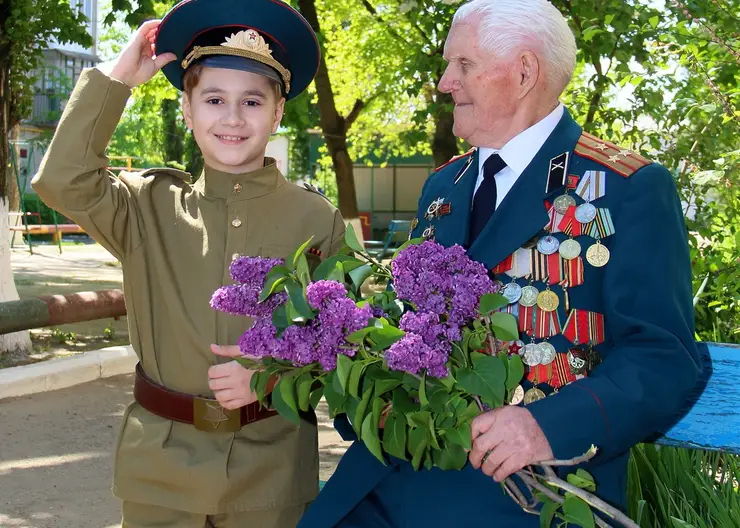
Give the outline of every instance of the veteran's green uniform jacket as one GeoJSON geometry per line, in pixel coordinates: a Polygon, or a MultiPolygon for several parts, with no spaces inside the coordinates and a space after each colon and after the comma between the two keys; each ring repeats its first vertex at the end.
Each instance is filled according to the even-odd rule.
{"type": "MultiPolygon", "coordinates": [[[[46,203],[74,220],[122,262],[131,342],[148,376],[172,390],[211,397],[206,370],[220,360],[209,351],[209,344],[235,344],[248,325],[247,319],[216,312],[208,304],[214,290],[231,282],[228,269],[235,254],[284,258],[313,235],[313,246],[325,256],[334,253],[342,244],[345,228],[340,214],[320,195],[287,182],[269,157],[262,169],[245,174],[228,174],[209,169],[192,185],[187,173],[164,169],[114,176],[106,170],[105,151],[131,92],[128,87],[95,69],[84,71],[69,101],[33,186],[46,203]]],[[[311,502],[318,492],[317,426],[304,421],[299,429],[278,415],[243,427],[237,434],[201,432],[193,426],[160,418],[132,403],[125,412],[115,458],[114,493],[123,500],[209,514],[261,509],[279,509],[311,502]]]]}

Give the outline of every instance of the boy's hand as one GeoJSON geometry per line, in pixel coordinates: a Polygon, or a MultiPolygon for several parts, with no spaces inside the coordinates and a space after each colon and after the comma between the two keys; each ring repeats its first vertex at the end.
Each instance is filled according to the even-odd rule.
{"type": "MultiPolygon", "coordinates": [[[[250,389],[251,378],[255,371],[247,369],[236,361],[212,366],[208,369],[209,387],[214,393],[215,397],[222,406],[227,409],[236,409],[257,401],[257,395],[250,389]]],[[[213,344],[210,349],[214,354],[224,357],[239,357],[243,355],[238,346],[221,346],[213,344]]]]}
{"type": "Polygon", "coordinates": [[[150,20],[141,25],[132,39],[115,62],[109,76],[133,88],[150,80],[163,66],[176,59],[176,55],[172,53],[167,53],[154,57],[154,46],[157,29],[162,21],[158,20],[150,20]]]}

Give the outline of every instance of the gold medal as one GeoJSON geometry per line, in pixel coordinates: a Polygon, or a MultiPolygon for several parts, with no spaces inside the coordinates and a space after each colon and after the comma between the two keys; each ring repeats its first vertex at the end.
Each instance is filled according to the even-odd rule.
{"type": "Polygon", "coordinates": [[[575,206],[576,202],[574,198],[567,193],[556,198],[553,203],[554,207],[557,212],[561,214],[565,214],[571,206],[575,206]]]}
{"type": "Polygon", "coordinates": [[[546,397],[545,393],[541,390],[537,388],[532,388],[527,390],[524,396],[523,400],[525,405],[527,405],[539,400],[543,399],[546,397]]]}
{"type": "Polygon", "coordinates": [[[610,250],[598,241],[586,251],[586,259],[588,263],[597,268],[605,266],[610,260],[610,250]]]}
{"type": "Polygon", "coordinates": [[[518,385],[514,390],[511,395],[509,402],[510,405],[518,405],[524,401],[525,392],[522,386],[518,385]]]}
{"type": "Polygon", "coordinates": [[[548,289],[540,293],[537,297],[537,306],[541,309],[546,312],[554,312],[559,307],[560,301],[558,295],[551,290],[548,289]]]}

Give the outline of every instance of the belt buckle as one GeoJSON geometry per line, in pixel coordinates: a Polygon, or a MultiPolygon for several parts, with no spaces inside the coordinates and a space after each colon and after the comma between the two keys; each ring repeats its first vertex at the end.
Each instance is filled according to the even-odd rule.
{"type": "Polygon", "coordinates": [[[241,424],[240,409],[235,409],[231,410],[223,408],[216,400],[206,398],[196,397],[193,400],[193,423],[196,429],[207,432],[226,432],[233,433],[241,430],[241,424]]]}

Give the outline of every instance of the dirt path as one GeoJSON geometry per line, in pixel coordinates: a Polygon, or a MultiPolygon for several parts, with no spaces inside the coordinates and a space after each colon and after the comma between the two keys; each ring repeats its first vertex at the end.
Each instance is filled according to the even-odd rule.
{"type": "MultiPolygon", "coordinates": [[[[111,493],[112,450],[116,440],[121,414],[132,398],[132,375],[125,375],[93,382],[75,387],[0,402],[0,528],[120,528],[120,503],[111,493]]],[[[324,408],[319,412],[319,429],[321,452],[321,479],[329,478],[346,446],[334,430],[324,408]]]]}

